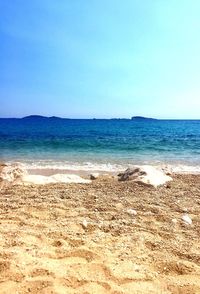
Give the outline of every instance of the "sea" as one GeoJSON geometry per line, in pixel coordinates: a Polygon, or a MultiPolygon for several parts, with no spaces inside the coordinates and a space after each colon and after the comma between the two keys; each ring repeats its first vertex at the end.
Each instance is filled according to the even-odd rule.
{"type": "Polygon", "coordinates": [[[23,119],[0,119],[0,161],[22,164],[25,168],[31,170],[42,169],[80,171],[103,171],[110,172],[122,170],[130,166],[141,165],[166,166],[171,168],[175,172],[200,172],[200,120],[142,120],[120,119],[70,119],[48,118],[27,118],[23,119]]]}

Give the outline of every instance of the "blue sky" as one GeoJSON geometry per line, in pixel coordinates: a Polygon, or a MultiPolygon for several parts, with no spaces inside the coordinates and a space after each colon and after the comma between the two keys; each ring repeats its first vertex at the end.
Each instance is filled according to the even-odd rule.
{"type": "Polygon", "coordinates": [[[200,19],[199,15],[200,7],[200,0],[123,0],[36,0],[32,1],[20,0],[0,1],[0,117],[20,117],[31,114],[52,115],[75,118],[91,118],[130,117],[134,115],[141,115],[162,118],[200,118],[200,19]]]}

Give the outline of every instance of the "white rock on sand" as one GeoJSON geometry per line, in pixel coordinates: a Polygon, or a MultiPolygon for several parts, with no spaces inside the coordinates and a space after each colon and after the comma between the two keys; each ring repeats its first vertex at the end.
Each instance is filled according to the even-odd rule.
{"type": "Polygon", "coordinates": [[[3,164],[0,174],[0,179],[3,184],[40,184],[61,183],[91,183],[91,180],[85,179],[73,174],[56,174],[51,176],[33,175],[29,175],[26,170],[21,167],[20,165],[16,164],[5,164],[4,166],[3,164]]]}
{"type": "Polygon", "coordinates": [[[99,173],[91,173],[90,175],[90,179],[93,180],[97,179],[99,177],[99,173]]]}
{"type": "Polygon", "coordinates": [[[128,209],[127,212],[129,214],[135,216],[137,215],[137,211],[133,209],[128,209]]]}
{"type": "Polygon", "coordinates": [[[159,170],[154,167],[150,166],[143,166],[142,168],[146,173],[146,175],[141,176],[140,179],[143,182],[147,184],[149,184],[155,187],[162,185],[169,181],[171,181],[173,180],[170,176],[166,175],[163,171],[159,170]]]}
{"type": "Polygon", "coordinates": [[[2,181],[12,183],[16,183],[20,182],[22,177],[26,175],[27,173],[24,169],[17,164],[5,164],[2,169],[1,172],[0,177],[2,181]]]}
{"type": "Polygon", "coordinates": [[[171,177],[166,175],[163,171],[156,168],[152,166],[144,165],[144,166],[132,168],[133,169],[129,168],[124,172],[119,174],[119,181],[133,180],[134,181],[149,185],[156,187],[157,187],[164,184],[169,181],[173,181],[171,177]]]}
{"type": "Polygon", "coordinates": [[[33,175],[26,175],[22,177],[22,182],[25,184],[41,184],[60,183],[89,183],[92,181],[79,177],[78,175],[70,174],[56,174],[51,176],[33,175]]]}

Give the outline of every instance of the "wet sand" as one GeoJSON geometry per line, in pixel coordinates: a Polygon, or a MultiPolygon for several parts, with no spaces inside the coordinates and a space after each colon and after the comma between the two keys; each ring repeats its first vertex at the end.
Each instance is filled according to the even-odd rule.
{"type": "Polygon", "coordinates": [[[116,179],[101,178],[94,181],[90,184],[56,184],[36,186],[12,186],[3,188],[0,192],[0,293],[92,293],[110,293],[115,294],[132,293],[164,293],[191,294],[200,292],[200,175],[173,175],[174,181],[162,187],[156,189],[133,182],[117,182],[116,179]],[[192,225],[185,224],[181,218],[187,212],[192,220],[192,225]],[[129,209],[135,210],[137,214],[130,213],[129,209]]]}

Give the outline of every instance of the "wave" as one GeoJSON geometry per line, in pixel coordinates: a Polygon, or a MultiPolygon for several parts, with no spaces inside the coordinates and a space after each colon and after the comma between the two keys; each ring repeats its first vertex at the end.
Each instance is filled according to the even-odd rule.
{"type": "Polygon", "coordinates": [[[27,162],[16,162],[24,168],[28,170],[47,169],[69,171],[67,170],[76,171],[102,171],[113,172],[117,171],[122,170],[127,166],[124,165],[108,163],[99,163],[85,162],[81,163],[77,162],[71,162],[59,161],[61,162],[47,160],[49,161],[43,160],[44,161],[39,160],[41,161],[27,162]]]}

